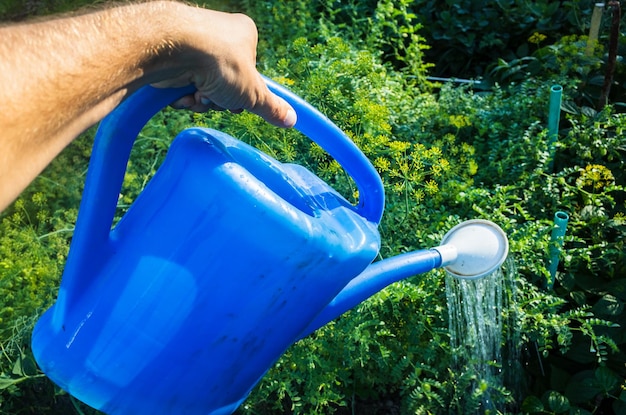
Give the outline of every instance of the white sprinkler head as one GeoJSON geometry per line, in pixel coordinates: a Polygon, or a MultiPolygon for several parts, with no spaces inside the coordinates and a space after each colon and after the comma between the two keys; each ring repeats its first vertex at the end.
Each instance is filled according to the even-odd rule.
{"type": "Polygon", "coordinates": [[[476,219],[463,222],[450,229],[441,242],[443,248],[440,252],[454,250],[456,255],[451,256],[448,262],[444,256],[442,265],[447,272],[455,277],[463,279],[477,279],[490,274],[500,267],[507,257],[509,247],[506,235],[500,227],[491,221],[476,219]]]}

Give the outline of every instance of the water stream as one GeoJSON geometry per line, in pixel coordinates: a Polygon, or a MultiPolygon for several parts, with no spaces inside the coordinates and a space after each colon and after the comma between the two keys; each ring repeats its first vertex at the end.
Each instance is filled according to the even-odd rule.
{"type": "Polygon", "coordinates": [[[515,320],[511,314],[511,302],[515,300],[514,264],[512,259],[507,259],[502,267],[484,278],[473,280],[461,280],[450,275],[446,275],[446,293],[448,306],[450,341],[454,356],[455,372],[460,385],[464,383],[460,379],[469,379],[467,386],[467,394],[461,393],[461,405],[475,408],[478,413],[493,412],[503,412],[506,398],[504,388],[514,395],[516,388],[509,385],[508,376],[519,362],[516,337],[520,335],[516,330],[515,320]]]}

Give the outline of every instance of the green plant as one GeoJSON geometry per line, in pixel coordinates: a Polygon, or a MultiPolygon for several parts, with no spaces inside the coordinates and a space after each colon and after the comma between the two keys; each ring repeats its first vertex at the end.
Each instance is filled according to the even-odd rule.
{"type": "MultiPolygon", "coordinates": [[[[396,283],[291,347],[271,369],[238,412],[247,414],[288,413],[315,414],[393,412],[421,414],[476,413],[487,395],[499,400],[505,413],[584,413],[624,409],[625,347],[624,239],[626,220],[624,117],[609,105],[601,113],[584,107],[586,89],[602,58],[580,55],[584,38],[563,36],[584,27],[591,2],[552,2],[502,1],[486,6],[475,2],[387,1],[252,2],[243,0],[229,5],[230,10],[245,10],[256,19],[261,35],[259,69],[298,93],[332,119],[363,149],[382,177],[387,195],[385,214],[380,226],[383,242],[381,258],[438,244],[445,231],[467,217],[491,219],[503,227],[509,237],[517,300],[505,308],[507,334],[503,347],[520,365],[501,368],[508,374],[502,387],[469,370],[456,370],[448,330],[443,272],[437,271],[396,283]],[[457,75],[472,65],[468,51],[482,63],[502,57],[495,74],[502,83],[487,91],[444,84],[435,91],[425,78],[431,68],[424,55],[441,57],[436,70],[457,75]],[[554,290],[547,291],[547,263],[554,211],[565,210],[571,215],[554,290]],[[548,88],[556,81],[564,86],[564,115],[554,150],[548,147],[546,127],[548,88]],[[428,51],[422,36],[437,40],[428,51]]],[[[2,359],[0,363],[0,413],[90,413],[51,384],[34,368],[28,347],[28,333],[36,315],[53,301],[74,223],[90,149],[90,133],[70,147],[0,219],[0,304],[2,359]]],[[[122,215],[158,168],[174,135],[187,126],[203,125],[224,131],[286,162],[296,162],[314,171],[353,202],[359,197],[353,184],[333,158],[295,131],[272,128],[254,115],[220,112],[198,115],[165,109],[148,124],[136,142],[120,199],[118,216],[122,215]]]]}
{"type": "Polygon", "coordinates": [[[595,107],[602,86],[604,81],[603,62],[604,47],[600,44],[596,44],[591,53],[587,53],[588,38],[584,36],[570,35],[561,38],[554,43],[541,47],[529,55],[507,61],[500,59],[489,68],[488,82],[501,84],[520,83],[532,77],[535,83],[543,82],[547,85],[560,84],[571,93],[570,102],[565,102],[565,107],[570,111],[578,111],[576,107],[587,106],[595,107]]]}
{"type": "MultiPolygon", "coordinates": [[[[10,372],[2,372],[0,375],[0,390],[8,392],[8,395],[15,395],[19,394],[17,386],[21,383],[29,380],[43,377],[44,375],[38,372],[36,365],[32,356],[26,353],[25,339],[30,337],[29,333],[35,323],[31,319],[25,318],[16,318],[10,332],[4,332],[2,338],[6,339],[0,344],[2,353],[0,361],[2,362],[1,367],[5,369],[11,368],[10,372]]],[[[0,396],[0,408],[6,411],[7,401],[5,393],[0,396]]]]}
{"type": "Polygon", "coordinates": [[[432,47],[426,52],[426,59],[434,63],[438,76],[467,77],[485,76],[488,65],[500,59],[510,60],[527,56],[532,49],[532,43],[528,40],[534,32],[538,32],[548,36],[548,42],[564,35],[580,33],[588,24],[593,6],[593,1],[560,1],[544,0],[540,1],[512,0],[499,1],[487,4],[478,0],[444,1],[423,0],[412,3],[411,10],[419,17],[419,21],[423,26],[422,34],[432,47]]]}
{"type": "Polygon", "coordinates": [[[527,341],[530,378],[534,381],[521,409],[536,414],[549,410],[555,413],[566,413],[571,410],[592,411],[610,407],[617,413],[624,409],[624,397],[620,391],[620,384],[610,380],[624,378],[624,340],[618,331],[625,323],[623,313],[623,276],[624,195],[621,153],[624,139],[614,133],[623,126],[623,117],[606,109],[592,117],[582,114],[568,117],[572,127],[566,136],[560,140],[556,158],[558,165],[554,174],[540,165],[523,181],[531,184],[524,189],[514,185],[500,188],[511,219],[516,218],[518,228],[511,233],[511,239],[519,239],[527,245],[518,254],[519,271],[525,275],[523,288],[519,290],[523,298],[518,313],[522,318],[522,332],[527,341]],[[547,295],[524,282],[530,280],[542,288],[548,276],[542,258],[549,249],[550,213],[565,208],[570,214],[564,260],[554,293],[547,295]],[[527,199],[531,194],[544,204],[537,204],[527,199]],[[588,394],[581,394],[580,389],[586,387],[588,394]],[[527,195],[516,198],[515,193],[527,195]]]}
{"type": "Polygon", "coordinates": [[[387,63],[394,63],[394,67],[404,72],[414,80],[413,88],[428,88],[430,85],[426,79],[428,69],[432,66],[424,61],[424,52],[428,47],[420,33],[422,27],[418,20],[418,16],[411,8],[411,1],[406,0],[398,1],[385,0],[375,1],[351,1],[322,0],[314,2],[298,1],[286,3],[267,1],[250,1],[242,0],[243,9],[253,17],[259,29],[261,44],[261,61],[265,59],[263,51],[270,48],[275,56],[290,56],[290,46],[295,39],[305,39],[308,44],[322,43],[330,37],[339,37],[350,44],[361,43],[367,45],[367,50],[387,63]]]}

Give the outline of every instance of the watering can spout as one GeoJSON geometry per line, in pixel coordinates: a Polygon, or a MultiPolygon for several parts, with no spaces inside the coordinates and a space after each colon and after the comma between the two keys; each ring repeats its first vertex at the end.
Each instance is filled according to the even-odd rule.
{"type": "Polygon", "coordinates": [[[444,237],[440,246],[406,253],[372,263],[360,274],[349,282],[339,293],[317,316],[302,333],[301,338],[305,337],[386,287],[393,283],[412,276],[425,273],[442,266],[446,272],[459,279],[476,279],[485,277],[501,266],[508,254],[508,240],[502,229],[492,222],[478,219],[466,221],[452,228],[444,237]]]}

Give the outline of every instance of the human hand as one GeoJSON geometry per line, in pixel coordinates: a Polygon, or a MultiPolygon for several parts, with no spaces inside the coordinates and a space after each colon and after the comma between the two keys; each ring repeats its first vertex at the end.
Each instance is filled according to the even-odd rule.
{"type": "Polygon", "coordinates": [[[186,96],[171,104],[175,108],[183,108],[198,112],[210,110],[229,110],[236,113],[246,110],[258,115],[271,124],[281,127],[292,127],[296,121],[296,114],[292,107],[281,98],[271,92],[256,69],[257,30],[253,21],[245,15],[224,13],[210,10],[194,8],[189,33],[183,37],[184,42],[179,54],[175,56],[177,63],[176,68],[170,68],[160,75],[164,80],[154,83],[155,87],[177,87],[192,84],[197,88],[195,94],[186,96]]]}

